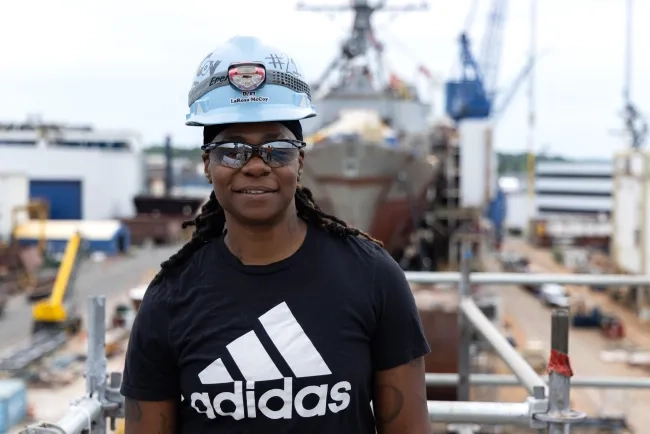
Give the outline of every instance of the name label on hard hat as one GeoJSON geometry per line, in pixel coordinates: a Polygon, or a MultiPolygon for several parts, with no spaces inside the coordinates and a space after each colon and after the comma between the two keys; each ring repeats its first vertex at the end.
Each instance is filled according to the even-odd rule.
{"type": "Polygon", "coordinates": [[[231,104],[245,103],[254,102],[268,102],[270,98],[257,96],[255,91],[242,91],[242,97],[235,98],[231,98],[230,101],[231,104]]]}

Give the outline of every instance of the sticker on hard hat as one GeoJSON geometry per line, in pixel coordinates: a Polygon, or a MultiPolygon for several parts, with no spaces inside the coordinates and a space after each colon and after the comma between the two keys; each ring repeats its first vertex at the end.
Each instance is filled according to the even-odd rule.
{"type": "Polygon", "coordinates": [[[199,66],[196,72],[196,78],[203,78],[206,74],[213,75],[218,67],[223,62],[220,60],[209,60],[214,53],[210,53],[210,54],[206,56],[199,66]]]}
{"type": "Polygon", "coordinates": [[[242,97],[234,98],[230,98],[230,103],[233,104],[243,103],[256,102],[268,102],[270,98],[266,97],[256,96],[256,91],[242,91],[242,97]]]}
{"type": "Polygon", "coordinates": [[[228,80],[227,76],[223,75],[219,76],[213,76],[210,80],[208,87],[212,86],[216,84],[220,84],[225,82],[228,80]]]}
{"type": "Polygon", "coordinates": [[[267,60],[266,65],[273,68],[277,70],[282,70],[287,73],[296,76],[301,77],[302,75],[298,69],[298,67],[293,58],[283,53],[278,54],[272,53],[264,59],[267,60]]]}

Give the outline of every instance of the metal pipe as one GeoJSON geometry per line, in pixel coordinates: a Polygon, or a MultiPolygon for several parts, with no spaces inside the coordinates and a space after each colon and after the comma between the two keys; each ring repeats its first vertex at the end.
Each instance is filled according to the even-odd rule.
{"type": "MultiPolygon", "coordinates": [[[[91,296],[88,301],[88,310],[89,314],[88,323],[88,354],[86,362],[86,384],[87,396],[93,397],[101,404],[106,402],[107,372],[107,365],[105,344],[106,324],[106,300],[105,296],[91,296]]],[[[106,434],[106,417],[97,418],[94,428],[93,434],[106,434]]]]}
{"type": "Polygon", "coordinates": [[[446,428],[448,433],[463,434],[475,434],[480,432],[481,426],[477,424],[449,424],[446,428]]]}
{"type": "Polygon", "coordinates": [[[105,306],[106,300],[104,296],[94,296],[89,298],[88,303],[88,352],[86,362],[86,392],[88,396],[96,395],[99,400],[103,402],[107,378],[106,379],[107,363],[105,352],[105,331],[106,327],[105,312],[105,306]]]}
{"type": "Polygon", "coordinates": [[[58,432],[64,434],[78,434],[87,430],[88,433],[92,432],[90,429],[98,419],[102,410],[100,402],[91,398],[83,398],[80,402],[68,409],[68,412],[59,421],[54,424],[40,424],[28,427],[19,432],[22,434],[33,434],[58,432]]]}
{"type": "MultiPolygon", "coordinates": [[[[621,389],[650,389],[650,378],[622,377],[609,377],[581,376],[571,378],[571,386],[577,388],[621,389]]],[[[469,380],[471,385],[478,386],[521,386],[521,383],[516,376],[505,374],[470,374],[469,380]]],[[[437,373],[433,374],[425,374],[427,386],[454,386],[458,384],[459,374],[441,374],[437,373]]],[[[544,381],[548,381],[548,376],[540,376],[544,381]]]]}
{"type": "MultiPolygon", "coordinates": [[[[522,273],[478,272],[471,274],[470,279],[471,284],[494,285],[514,285],[527,284],[536,285],[548,283],[571,285],[627,286],[627,285],[650,286],[650,275],[580,274],[550,274],[536,273],[532,274],[522,273]]],[[[462,275],[458,272],[405,272],[407,280],[414,283],[449,284],[459,283],[462,275]]]]}
{"type": "MultiPolygon", "coordinates": [[[[458,321],[460,342],[458,348],[458,366],[459,380],[457,384],[457,396],[459,401],[470,401],[470,386],[469,382],[470,366],[471,324],[467,318],[463,315],[458,315],[458,321]]],[[[471,253],[469,241],[463,241],[461,249],[461,281],[459,287],[459,296],[463,299],[470,296],[470,286],[469,282],[470,272],[470,263],[471,253]]]]}
{"type": "MultiPolygon", "coordinates": [[[[472,424],[491,424],[495,425],[508,424],[523,426],[528,426],[531,419],[531,407],[528,403],[462,402],[428,401],[427,404],[430,420],[434,422],[472,424]]],[[[22,431],[21,434],[31,434],[49,432],[45,429],[53,429],[66,434],[78,434],[89,428],[89,423],[93,426],[100,417],[101,405],[98,401],[91,398],[85,398],[78,404],[70,408],[65,416],[55,424],[51,424],[29,427],[22,431]]]]}
{"type": "Polygon", "coordinates": [[[473,325],[476,330],[484,337],[501,357],[515,375],[521,380],[522,384],[532,396],[536,387],[542,387],[546,388],[546,384],[528,363],[512,346],[507,340],[478,307],[472,299],[467,298],[461,301],[460,306],[461,311],[473,325]]]}
{"type": "Polygon", "coordinates": [[[428,401],[427,405],[431,422],[455,423],[470,424],[474,423],[479,424],[490,424],[494,425],[509,424],[523,426],[529,426],[531,418],[531,408],[529,403],[496,403],[492,402],[432,401],[428,401]]]}
{"type": "Polygon", "coordinates": [[[570,379],[573,374],[571,369],[568,355],[570,322],[568,309],[555,309],[552,314],[551,335],[551,353],[549,365],[548,411],[544,414],[535,415],[536,420],[548,423],[548,434],[564,434],[570,432],[570,424],[577,422],[585,417],[585,413],[575,412],[570,409],[570,379]]]}
{"type": "MultiPolygon", "coordinates": [[[[569,410],[570,388],[570,376],[558,373],[556,370],[552,370],[549,376],[549,405],[548,414],[554,414],[561,415],[569,410]]],[[[567,355],[569,346],[568,338],[569,332],[569,317],[568,310],[555,310],[552,315],[551,336],[551,351],[561,355],[567,355]]],[[[549,434],[563,434],[565,431],[565,425],[557,420],[549,424],[549,434]]]]}

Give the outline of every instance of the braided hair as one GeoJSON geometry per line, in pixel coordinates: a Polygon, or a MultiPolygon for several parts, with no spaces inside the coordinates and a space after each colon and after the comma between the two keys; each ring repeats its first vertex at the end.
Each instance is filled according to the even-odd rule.
{"type": "MultiPolygon", "coordinates": [[[[213,239],[222,235],[226,222],[224,210],[217,200],[214,190],[210,195],[209,199],[202,207],[200,212],[194,219],[185,221],[181,224],[183,229],[194,225],[195,229],[190,240],[176,253],[161,264],[161,268],[152,281],[152,285],[162,281],[170,272],[189,260],[194,253],[213,239]]],[[[344,221],[332,215],[324,213],[316,203],[310,190],[302,185],[298,185],[295,193],[296,215],[307,223],[323,229],[335,236],[343,238],[360,236],[383,247],[382,242],[372,237],[359,229],[348,226],[344,221]]],[[[283,123],[298,137],[303,136],[298,123],[298,132],[294,123],[283,123]]],[[[204,132],[204,142],[208,143],[207,139],[215,137],[214,131],[206,131],[212,127],[205,127],[204,132]]]]}

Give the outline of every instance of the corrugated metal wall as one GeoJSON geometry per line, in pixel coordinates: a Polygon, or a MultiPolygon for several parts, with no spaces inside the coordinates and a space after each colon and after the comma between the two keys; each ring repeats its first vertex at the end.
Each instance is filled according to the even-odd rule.
{"type": "Polygon", "coordinates": [[[30,182],[30,199],[34,200],[38,199],[46,201],[49,206],[49,218],[55,220],[78,220],[83,219],[82,198],[82,182],[78,180],[36,180],[32,179],[30,182]]]}
{"type": "Polygon", "coordinates": [[[539,217],[576,214],[593,215],[603,214],[609,216],[612,210],[612,180],[613,166],[611,162],[594,163],[576,161],[577,162],[539,162],[536,166],[535,183],[536,206],[539,217]]]}

